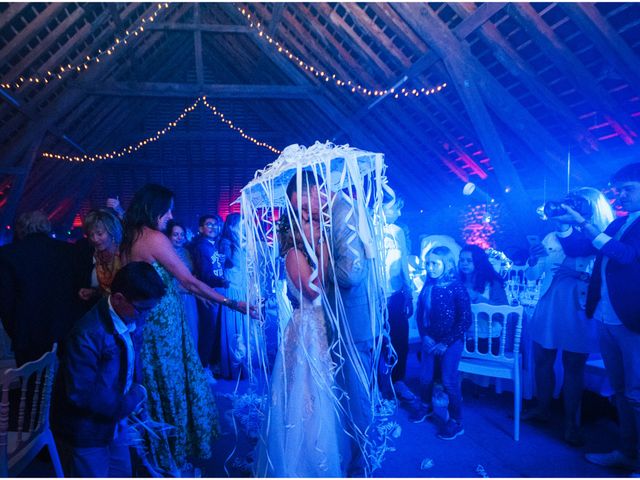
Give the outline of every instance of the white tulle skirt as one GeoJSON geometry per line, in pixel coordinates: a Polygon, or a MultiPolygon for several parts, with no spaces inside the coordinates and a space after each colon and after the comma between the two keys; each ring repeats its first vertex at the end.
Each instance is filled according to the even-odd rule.
{"type": "Polygon", "coordinates": [[[322,307],[309,305],[294,311],[284,331],[271,376],[267,408],[257,449],[254,474],[258,477],[342,477],[340,449],[344,434],[338,424],[339,412],[334,386],[334,367],[328,347],[325,321],[322,307]]]}

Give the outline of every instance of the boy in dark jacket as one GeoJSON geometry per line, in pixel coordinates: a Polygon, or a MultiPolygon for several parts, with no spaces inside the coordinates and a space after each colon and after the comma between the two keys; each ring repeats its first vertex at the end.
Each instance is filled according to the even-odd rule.
{"type": "Polygon", "coordinates": [[[99,301],[73,328],[63,345],[60,368],[55,388],[52,427],[62,447],[65,475],[75,477],[128,477],[132,476],[129,450],[126,440],[126,417],[141,408],[146,398],[146,389],[140,384],[141,372],[137,358],[142,339],[142,322],[145,316],[158,302],[165,293],[165,285],[153,267],[146,262],[133,262],[119,270],[113,281],[111,295],[99,301]]]}

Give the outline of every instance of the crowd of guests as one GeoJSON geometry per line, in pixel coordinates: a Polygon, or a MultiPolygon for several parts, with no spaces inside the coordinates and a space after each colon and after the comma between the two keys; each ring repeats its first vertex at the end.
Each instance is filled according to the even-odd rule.
{"type": "MultiPolygon", "coordinates": [[[[585,365],[590,354],[601,353],[615,396],[620,423],[620,447],[610,452],[587,454],[587,460],[600,465],[640,471],[638,435],[640,428],[640,366],[638,362],[640,334],[640,282],[640,163],[633,163],[619,170],[611,179],[622,214],[616,220],[613,208],[601,191],[587,187],[574,190],[547,217],[553,230],[540,242],[531,244],[524,269],[524,277],[541,285],[539,300],[531,317],[526,319],[528,335],[533,345],[536,394],[536,405],[522,416],[523,421],[542,423],[551,422],[551,404],[556,380],[554,366],[557,354],[561,354],[563,370],[562,397],[564,408],[563,438],[570,446],[583,446],[585,441],[580,425],[581,402],[583,397],[585,365]]],[[[403,380],[408,342],[408,321],[412,309],[394,305],[394,296],[411,285],[404,273],[406,248],[399,244],[404,238],[393,225],[386,230],[387,276],[398,281],[389,298],[389,315],[392,341],[400,368],[394,379],[398,397],[408,403],[411,422],[420,423],[433,414],[437,396],[434,384],[434,377],[448,397],[448,412],[438,431],[439,438],[450,440],[464,433],[458,365],[464,348],[463,341],[471,323],[471,304],[482,303],[497,305],[509,303],[504,280],[491,263],[486,252],[476,245],[464,245],[457,254],[452,246],[433,241],[424,259],[425,280],[418,296],[415,317],[421,339],[419,354],[421,370],[418,396],[409,390],[403,380]]],[[[400,213],[389,208],[385,212],[390,225],[398,219],[400,213]]]]}
{"type": "Polygon", "coordinates": [[[123,422],[135,412],[142,423],[144,446],[139,453],[140,464],[160,474],[178,476],[194,472],[187,460],[210,458],[212,441],[218,434],[218,417],[211,387],[216,375],[231,379],[243,373],[247,351],[245,285],[241,273],[244,266],[239,241],[239,214],[229,215],[225,225],[217,214],[207,215],[200,218],[200,235],[185,247],[185,228],[172,219],[173,193],[164,187],[149,184],[137,192],[125,213],[113,199],[110,206],[90,211],[83,220],[85,237],[74,245],[50,238],[51,225],[43,212],[22,213],[15,226],[16,241],[0,249],[0,316],[11,341],[18,367],[39,357],[57,343],[61,367],[54,388],[52,407],[52,428],[61,451],[66,473],[71,476],[132,476],[131,464],[123,461],[129,440],[123,422]]]}
{"type": "MultiPolygon", "coordinates": [[[[71,476],[131,476],[133,471],[124,430],[131,417],[145,425],[144,446],[138,454],[140,466],[178,477],[190,471],[188,459],[211,457],[211,442],[218,433],[218,417],[211,387],[218,377],[233,379],[247,374],[252,355],[249,340],[249,318],[256,311],[245,303],[247,292],[245,253],[240,241],[240,214],[229,214],[224,222],[216,213],[199,218],[199,235],[188,243],[185,225],[172,219],[174,193],[159,185],[147,185],[138,191],[125,212],[116,200],[85,215],[83,225],[85,237],[74,245],[51,239],[49,219],[41,212],[22,213],[15,224],[15,242],[0,248],[0,317],[12,343],[17,366],[36,359],[59,343],[60,366],[52,403],[52,426],[64,458],[65,472],[71,476]]],[[[541,283],[540,298],[527,325],[534,351],[537,403],[523,417],[523,421],[550,422],[556,356],[561,352],[563,369],[564,441],[573,446],[584,445],[579,416],[588,355],[600,352],[615,395],[620,423],[620,447],[608,453],[587,455],[587,460],[600,465],[640,470],[638,434],[640,423],[640,162],[621,168],[612,178],[624,216],[617,217],[605,196],[593,187],[573,190],[549,217],[553,230],[539,243],[531,244],[524,275],[541,283]]],[[[415,318],[421,338],[419,391],[413,393],[405,383],[410,321],[414,308],[405,234],[396,224],[403,204],[393,197],[385,205],[386,288],[390,338],[378,370],[382,392],[410,404],[410,420],[418,424],[433,414],[437,388],[448,395],[448,416],[437,432],[441,439],[452,440],[464,433],[461,382],[458,368],[472,319],[472,303],[508,304],[504,279],[494,268],[483,248],[465,244],[458,253],[448,246],[435,245],[427,252],[424,264],[426,275],[415,306],[415,318]]],[[[316,298],[309,292],[309,305],[316,298]]],[[[306,262],[292,263],[297,269],[306,262]]]]}

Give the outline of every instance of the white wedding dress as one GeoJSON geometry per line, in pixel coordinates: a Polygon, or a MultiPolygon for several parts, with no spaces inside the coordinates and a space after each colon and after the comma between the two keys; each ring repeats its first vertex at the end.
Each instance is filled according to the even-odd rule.
{"type": "Polygon", "coordinates": [[[294,309],[281,338],[271,377],[265,416],[257,449],[254,475],[258,477],[342,477],[340,453],[340,442],[344,436],[338,424],[339,402],[335,397],[334,378],[334,367],[328,345],[324,313],[319,297],[314,303],[305,299],[287,276],[287,287],[300,301],[300,307],[294,309]]]}

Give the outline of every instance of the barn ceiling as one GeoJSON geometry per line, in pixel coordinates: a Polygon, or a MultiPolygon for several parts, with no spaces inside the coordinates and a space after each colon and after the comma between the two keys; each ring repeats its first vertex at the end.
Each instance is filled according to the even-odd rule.
{"type": "Polygon", "coordinates": [[[254,173],[276,159],[278,154],[243,137],[239,131],[280,151],[288,145],[330,141],[385,153],[391,185],[405,198],[408,209],[434,211],[457,202],[464,182],[475,181],[489,194],[517,211],[566,189],[568,160],[570,186],[604,186],[610,172],[637,156],[640,126],[640,3],[81,3],[2,3],[0,7],[0,221],[7,226],[18,211],[40,208],[68,227],[77,215],[117,194],[125,205],[138,187],[152,180],[175,190],[177,216],[191,225],[202,212],[225,211],[254,173]],[[80,163],[43,155],[89,157],[121,151],[159,133],[202,97],[235,126],[233,130],[201,102],[169,131],[131,154],[80,163]]]}

